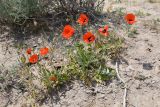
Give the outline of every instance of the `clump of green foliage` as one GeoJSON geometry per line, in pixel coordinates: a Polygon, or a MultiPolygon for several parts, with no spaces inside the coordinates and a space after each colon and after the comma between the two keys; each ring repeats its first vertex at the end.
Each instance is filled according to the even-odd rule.
{"type": "MultiPolygon", "coordinates": [[[[71,74],[76,76],[73,77],[76,77],[84,81],[86,84],[91,85],[92,81],[102,82],[108,80],[110,80],[115,77],[115,73],[114,69],[110,68],[106,66],[106,60],[104,56],[97,50],[96,50],[94,46],[91,46],[91,44],[87,46],[85,44],[81,43],[77,43],[75,46],[75,47],[70,54],[70,62],[69,66],[71,66],[71,64],[73,68],[68,70],[70,71],[69,72],[73,73],[71,74]]],[[[67,67],[69,68],[71,67],[67,67]]]]}
{"type": "Polygon", "coordinates": [[[28,20],[39,20],[43,17],[46,17],[47,14],[53,14],[55,17],[55,14],[59,15],[59,14],[63,13],[63,15],[72,15],[69,17],[72,17],[73,14],[75,16],[78,12],[83,11],[83,12],[88,11],[101,11],[103,8],[104,1],[92,0],[88,0],[84,1],[80,0],[44,0],[46,1],[42,0],[1,0],[0,3],[0,19],[9,22],[23,25],[28,20]]]}
{"type": "Polygon", "coordinates": [[[21,23],[25,21],[25,20],[29,18],[37,15],[43,10],[41,4],[40,5],[39,0],[1,0],[0,3],[0,15],[1,13],[0,17],[4,19],[8,19],[6,20],[10,22],[21,23]]]}

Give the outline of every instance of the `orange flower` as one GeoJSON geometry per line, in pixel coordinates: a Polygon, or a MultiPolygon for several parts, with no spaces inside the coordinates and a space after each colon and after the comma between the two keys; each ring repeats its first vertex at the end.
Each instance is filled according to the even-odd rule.
{"type": "Polygon", "coordinates": [[[46,46],[45,48],[41,48],[40,51],[40,55],[43,56],[47,55],[49,51],[49,50],[46,46]]]}
{"type": "Polygon", "coordinates": [[[108,34],[108,26],[107,25],[103,27],[105,28],[101,28],[97,31],[99,31],[101,35],[106,36],[108,36],[109,32],[108,34]]]}
{"type": "Polygon", "coordinates": [[[89,19],[85,14],[80,14],[80,16],[77,21],[80,25],[86,25],[88,23],[89,19]]]}
{"type": "Polygon", "coordinates": [[[31,54],[32,49],[30,48],[29,47],[26,51],[27,54],[31,54]]]}
{"type": "Polygon", "coordinates": [[[63,30],[62,35],[65,39],[69,39],[72,35],[73,37],[73,35],[75,31],[73,27],[69,25],[65,25],[64,29],[63,30]]]}
{"type": "Polygon", "coordinates": [[[126,22],[131,25],[135,23],[136,21],[135,20],[136,16],[134,14],[130,13],[126,15],[125,18],[126,22]]]}
{"type": "Polygon", "coordinates": [[[38,60],[38,56],[39,55],[35,54],[31,56],[30,55],[29,61],[30,63],[35,64],[38,60]]]}
{"type": "Polygon", "coordinates": [[[87,33],[83,35],[83,38],[84,42],[88,43],[92,43],[95,39],[95,37],[91,32],[87,32],[87,33]]]}
{"type": "Polygon", "coordinates": [[[52,76],[48,79],[51,81],[56,81],[58,79],[54,76],[52,76]]]}

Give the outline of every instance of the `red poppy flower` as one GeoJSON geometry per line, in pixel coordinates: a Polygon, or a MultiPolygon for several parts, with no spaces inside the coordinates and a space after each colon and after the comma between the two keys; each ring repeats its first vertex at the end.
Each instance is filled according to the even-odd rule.
{"type": "Polygon", "coordinates": [[[108,26],[106,26],[108,25],[104,26],[104,28],[101,28],[98,30],[100,34],[104,36],[108,36],[109,32],[108,34],[108,26]]]}
{"type": "Polygon", "coordinates": [[[63,30],[62,35],[65,39],[69,39],[72,35],[73,37],[73,35],[75,31],[73,27],[69,25],[65,25],[64,29],[63,30]]]}
{"type": "Polygon", "coordinates": [[[125,18],[126,22],[131,25],[135,23],[136,21],[135,20],[136,16],[134,14],[130,13],[126,15],[125,18]]]}
{"type": "Polygon", "coordinates": [[[58,79],[54,76],[52,76],[48,79],[51,81],[56,81],[58,79]]]}
{"type": "Polygon", "coordinates": [[[77,21],[80,25],[86,25],[88,23],[89,19],[85,14],[80,14],[80,15],[77,21]]]}
{"type": "Polygon", "coordinates": [[[37,63],[38,59],[38,55],[36,54],[35,54],[31,56],[30,55],[29,62],[33,64],[37,63]]]}
{"type": "Polygon", "coordinates": [[[27,54],[31,54],[32,49],[30,48],[29,47],[26,51],[27,54]]]}
{"type": "Polygon", "coordinates": [[[45,48],[41,48],[40,51],[40,55],[43,56],[47,55],[49,51],[49,50],[46,46],[45,48]]]}
{"type": "Polygon", "coordinates": [[[87,33],[83,35],[83,38],[84,42],[88,43],[92,43],[95,39],[95,37],[91,32],[87,32],[87,33]]]}

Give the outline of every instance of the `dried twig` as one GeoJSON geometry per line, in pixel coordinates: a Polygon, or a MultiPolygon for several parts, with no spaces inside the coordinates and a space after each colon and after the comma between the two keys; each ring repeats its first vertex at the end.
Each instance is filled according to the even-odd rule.
{"type": "Polygon", "coordinates": [[[101,2],[100,0],[100,3],[97,3],[99,4],[94,7],[98,7],[106,1],[104,0],[102,0],[101,2]]]}
{"type": "Polygon", "coordinates": [[[123,103],[123,107],[127,107],[126,104],[127,91],[127,86],[124,80],[120,77],[118,69],[118,62],[116,62],[116,71],[118,79],[124,84],[124,90],[123,103]]]}

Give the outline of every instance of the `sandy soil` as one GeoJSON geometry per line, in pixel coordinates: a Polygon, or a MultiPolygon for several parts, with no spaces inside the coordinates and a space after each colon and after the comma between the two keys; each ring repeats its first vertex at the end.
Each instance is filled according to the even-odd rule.
{"type": "MultiPolygon", "coordinates": [[[[160,41],[160,3],[150,3],[146,1],[142,0],[133,0],[128,2],[123,2],[119,4],[114,4],[112,8],[117,8],[122,7],[126,8],[127,12],[132,12],[141,14],[137,17],[137,22],[135,26],[137,29],[137,34],[134,35],[134,37],[130,37],[122,35],[125,39],[127,50],[122,54],[123,59],[119,62],[119,70],[121,77],[125,80],[128,87],[127,98],[127,107],[160,107],[160,47],[159,49],[160,41]]],[[[98,85],[92,88],[83,87],[84,85],[76,81],[69,86],[64,88],[64,90],[58,93],[53,93],[53,100],[47,99],[45,103],[40,106],[45,107],[102,107],[122,107],[123,98],[124,90],[122,86],[118,80],[115,80],[110,83],[106,85],[98,85]]],[[[18,62],[16,60],[17,53],[16,55],[16,50],[11,47],[15,44],[11,44],[13,40],[5,42],[4,41],[7,36],[7,32],[0,31],[0,64],[4,64],[8,68],[9,68],[18,62]],[[10,60],[6,59],[10,58],[10,60]]],[[[17,94],[19,93],[16,89],[12,89],[12,93],[11,96],[4,96],[4,94],[0,94],[0,107],[4,107],[8,105],[7,107],[22,107],[26,107],[25,104],[30,100],[26,100],[25,97],[28,93],[22,94],[17,94]],[[10,100],[13,103],[8,104],[6,103],[10,100]]],[[[10,29],[3,26],[0,27],[7,30],[5,31],[10,31],[10,29]]],[[[104,10],[109,9],[107,4],[104,10]]],[[[112,66],[115,67],[114,63],[112,66]]]]}

